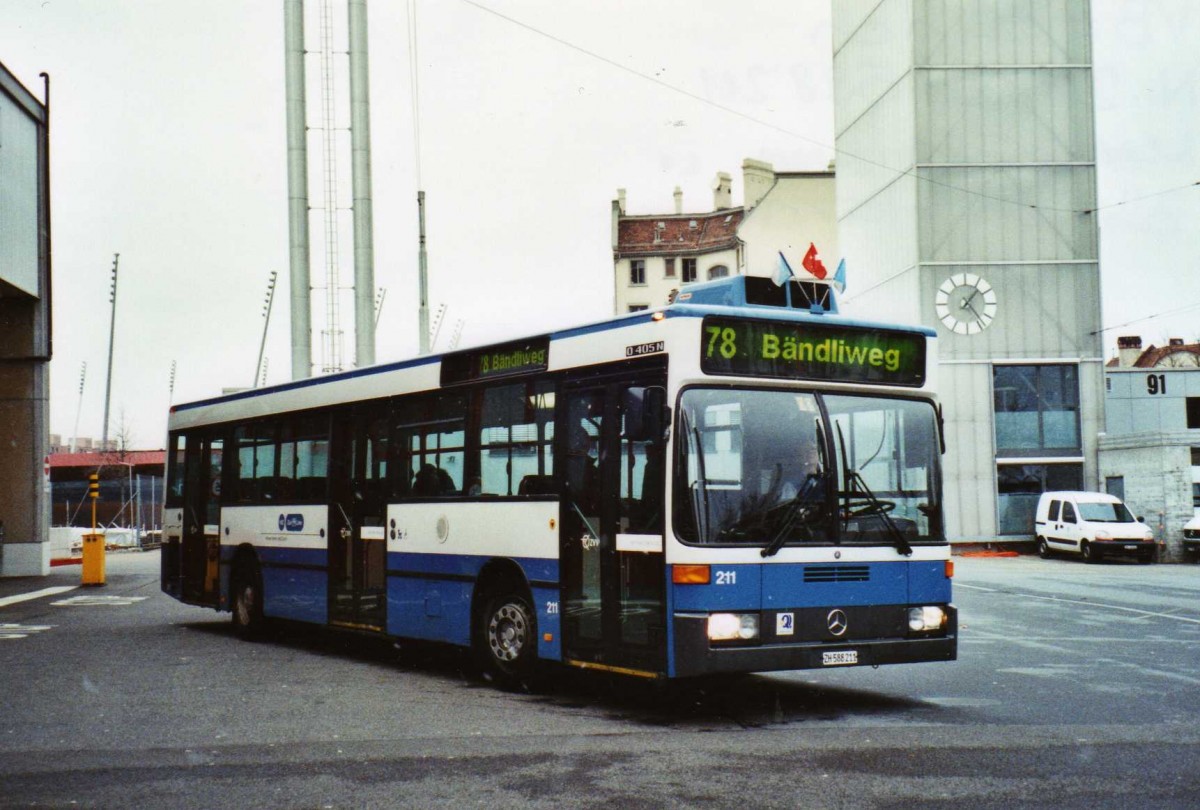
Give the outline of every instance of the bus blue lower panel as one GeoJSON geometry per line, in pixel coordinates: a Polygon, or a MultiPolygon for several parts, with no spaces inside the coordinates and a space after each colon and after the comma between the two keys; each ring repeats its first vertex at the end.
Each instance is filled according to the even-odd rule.
{"type": "Polygon", "coordinates": [[[672,642],[670,670],[675,677],[714,673],[760,671],[947,660],[956,658],[957,616],[950,602],[951,588],[944,561],[901,561],[878,563],[826,563],[712,566],[710,583],[703,585],[672,585],[672,642]],[[750,641],[709,642],[708,615],[714,612],[752,613],[758,617],[759,637],[750,641]],[[908,608],[919,605],[942,606],[948,614],[945,629],[926,633],[909,631],[908,608]]]}
{"type": "MultiPolygon", "coordinates": [[[[481,569],[492,558],[485,556],[397,553],[389,553],[387,588],[387,632],[396,636],[469,646],[471,642],[471,606],[477,578],[481,569]]],[[[537,622],[539,657],[557,660],[562,656],[558,609],[558,560],[517,557],[514,561],[521,568],[531,588],[537,622]]]]}
{"type": "Polygon", "coordinates": [[[257,550],[263,581],[264,614],[268,616],[320,624],[326,623],[328,616],[328,596],[327,553],[322,549],[297,549],[259,546],[257,550]]]}

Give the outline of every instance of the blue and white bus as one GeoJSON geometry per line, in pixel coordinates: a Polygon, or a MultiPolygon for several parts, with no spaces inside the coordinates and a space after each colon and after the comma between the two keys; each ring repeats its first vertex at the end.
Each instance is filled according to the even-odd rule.
{"type": "Polygon", "coordinates": [[[952,564],[942,516],[941,422],[934,392],[934,331],[857,321],[838,314],[831,290],[822,283],[736,277],[688,287],[667,307],[506,343],[370,367],[174,406],[170,415],[162,590],[184,602],[232,612],[235,628],[250,636],[274,618],[471,647],[495,677],[516,682],[544,661],[655,679],[725,673],[954,660],[958,623],[951,599],[952,564]]]}

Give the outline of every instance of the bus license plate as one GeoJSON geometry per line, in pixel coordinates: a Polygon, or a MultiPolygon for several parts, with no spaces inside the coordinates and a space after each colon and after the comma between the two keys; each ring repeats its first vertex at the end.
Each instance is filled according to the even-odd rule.
{"type": "Polygon", "coordinates": [[[858,664],[858,658],[857,651],[833,651],[831,652],[824,652],[822,656],[822,662],[824,666],[853,665],[858,664]]]}

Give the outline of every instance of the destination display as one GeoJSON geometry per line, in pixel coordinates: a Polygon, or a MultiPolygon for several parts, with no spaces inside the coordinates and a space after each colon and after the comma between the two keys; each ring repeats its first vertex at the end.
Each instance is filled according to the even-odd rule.
{"type": "Polygon", "coordinates": [[[542,337],[529,340],[472,350],[445,357],[442,362],[441,373],[441,384],[446,385],[509,376],[542,372],[548,368],[549,338],[542,337]]]}
{"type": "Polygon", "coordinates": [[[702,323],[701,368],[706,374],[768,377],[853,382],[919,387],[925,380],[925,335],[915,333],[820,324],[748,320],[707,316],[702,323]]]}

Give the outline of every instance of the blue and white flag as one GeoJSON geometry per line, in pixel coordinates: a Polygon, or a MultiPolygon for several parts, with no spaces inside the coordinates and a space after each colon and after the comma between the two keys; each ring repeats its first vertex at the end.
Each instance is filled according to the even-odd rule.
{"type": "Polygon", "coordinates": [[[833,280],[839,292],[844,292],[846,286],[845,265],[845,260],[843,257],[839,262],[833,280]]]}
{"type": "Polygon", "coordinates": [[[782,286],[795,275],[781,250],[778,254],[779,260],[776,272],[774,276],[774,280],[777,285],[782,286]]]}

